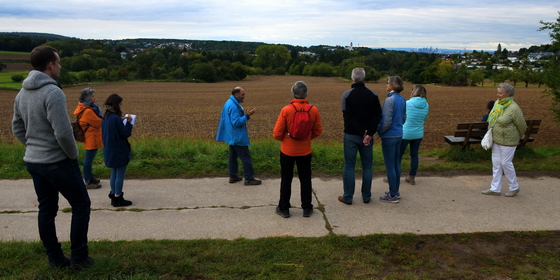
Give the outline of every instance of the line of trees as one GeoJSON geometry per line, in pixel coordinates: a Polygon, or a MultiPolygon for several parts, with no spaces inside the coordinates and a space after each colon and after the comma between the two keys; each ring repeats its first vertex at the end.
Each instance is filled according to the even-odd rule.
{"type": "Polygon", "coordinates": [[[368,80],[376,81],[386,75],[398,75],[413,83],[434,83],[455,86],[472,86],[484,83],[484,79],[491,79],[495,84],[508,80],[514,83],[536,83],[541,84],[546,80],[542,62],[529,62],[527,55],[533,52],[559,50],[556,45],[533,46],[528,49],[522,49],[516,53],[518,59],[514,61],[507,60],[511,53],[499,45],[497,51],[492,54],[482,51],[475,51],[463,54],[444,55],[359,47],[350,50],[340,46],[321,46],[305,47],[285,45],[269,45],[262,43],[229,42],[221,41],[193,41],[179,44],[169,40],[139,39],[123,41],[99,40],[83,40],[75,38],[68,38],[46,42],[44,38],[33,38],[25,36],[4,36],[0,36],[0,49],[20,51],[28,51],[36,45],[45,44],[57,48],[61,57],[62,70],[60,82],[65,85],[81,82],[132,80],[167,80],[191,82],[214,82],[226,80],[243,80],[249,75],[281,75],[285,74],[350,78],[351,69],[362,66],[366,71],[368,80]]]}
{"type": "MultiPolygon", "coordinates": [[[[548,95],[552,97],[553,101],[551,107],[551,109],[557,122],[560,122],[560,61],[558,60],[558,56],[557,56],[546,65],[544,73],[544,82],[547,87],[545,91],[548,95]]],[[[541,19],[540,23],[543,25],[538,31],[550,31],[549,34],[551,39],[552,45],[556,48],[560,49],[560,12],[558,12],[559,16],[555,22],[543,22],[541,19]]]]}

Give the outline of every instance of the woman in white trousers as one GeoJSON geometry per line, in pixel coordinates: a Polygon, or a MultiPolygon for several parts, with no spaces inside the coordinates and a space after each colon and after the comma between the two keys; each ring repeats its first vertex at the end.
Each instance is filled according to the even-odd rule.
{"type": "Polygon", "coordinates": [[[509,190],[505,196],[508,197],[515,197],[519,192],[519,187],[514,166],[512,162],[517,147],[527,128],[521,109],[513,99],[514,93],[514,87],[508,83],[503,83],[498,86],[497,95],[498,99],[488,117],[489,129],[492,128],[493,143],[492,149],[493,179],[489,189],[481,192],[485,195],[493,195],[500,196],[502,187],[502,175],[505,175],[509,185],[509,190]]]}

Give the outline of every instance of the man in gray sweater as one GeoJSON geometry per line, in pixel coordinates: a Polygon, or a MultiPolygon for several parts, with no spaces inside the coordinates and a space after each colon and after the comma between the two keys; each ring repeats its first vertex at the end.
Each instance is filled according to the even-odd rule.
{"type": "Polygon", "coordinates": [[[50,267],[57,268],[70,266],[75,269],[85,268],[93,264],[95,260],[88,255],[87,237],[90,215],[91,202],[82,177],[77,159],[78,155],[78,149],[74,139],[66,104],[66,97],[56,79],[60,76],[60,58],[55,48],[44,46],[34,48],[30,55],[30,62],[34,68],[23,82],[22,88],[15,98],[14,105],[14,114],[12,122],[12,131],[15,137],[26,147],[24,159],[28,171],[32,177],[39,204],[38,225],[40,238],[46,250],[50,267]],[[71,243],[71,259],[65,256],[58,241],[55,224],[58,208],[59,193],[67,199],[72,208],[72,215],[70,239],[71,243]]]}

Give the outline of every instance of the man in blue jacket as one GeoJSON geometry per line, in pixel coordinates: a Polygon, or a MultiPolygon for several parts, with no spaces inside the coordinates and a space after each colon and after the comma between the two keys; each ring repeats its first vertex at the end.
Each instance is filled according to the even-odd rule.
{"type": "Polygon", "coordinates": [[[248,147],[250,144],[246,124],[252,115],[256,112],[256,108],[249,109],[246,114],[244,108],[239,104],[244,102],[245,94],[245,89],[241,87],[237,87],[232,90],[230,98],[226,101],[222,110],[216,140],[229,143],[229,158],[228,163],[229,183],[233,183],[243,180],[238,175],[238,165],[237,158],[241,159],[245,180],[245,185],[260,185],[263,181],[254,179],[254,173],[251,156],[248,147]]]}

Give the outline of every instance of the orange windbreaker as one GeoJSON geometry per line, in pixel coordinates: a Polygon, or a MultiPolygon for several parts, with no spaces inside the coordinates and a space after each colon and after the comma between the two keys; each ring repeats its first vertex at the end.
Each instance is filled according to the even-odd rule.
{"type": "Polygon", "coordinates": [[[97,149],[103,147],[101,129],[102,118],[97,115],[90,106],[84,104],[79,102],[77,107],[74,112],[74,116],[78,116],[83,110],[85,110],[80,119],[80,125],[85,132],[85,139],[84,146],[86,150],[92,150],[97,149]]]}
{"type": "MultiPolygon", "coordinates": [[[[311,119],[314,123],[311,134],[307,139],[299,140],[291,138],[287,133],[287,129],[292,120],[295,111],[292,105],[287,105],[281,110],[273,130],[273,138],[277,140],[281,141],[281,152],[289,156],[305,156],[311,154],[312,150],[311,145],[311,140],[321,135],[322,133],[322,125],[318,108],[313,106],[309,112],[311,119]]],[[[305,99],[294,99],[289,103],[295,105],[298,110],[304,108],[310,103],[305,99]]]]}

